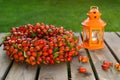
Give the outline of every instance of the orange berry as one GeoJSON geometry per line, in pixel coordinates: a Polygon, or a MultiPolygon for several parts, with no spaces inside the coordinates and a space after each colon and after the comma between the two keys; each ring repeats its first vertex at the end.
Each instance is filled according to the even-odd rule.
{"type": "Polygon", "coordinates": [[[81,45],[78,45],[77,48],[79,51],[81,49],[81,45]]]}
{"type": "Polygon", "coordinates": [[[49,54],[47,52],[43,52],[43,56],[47,56],[49,54]]]}
{"type": "Polygon", "coordinates": [[[31,64],[32,66],[36,65],[36,62],[31,62],[31,64]]]}
{"type": "Polygon", "coordinates": [[[66,46],[65,51],[69,51],[70,49],[71,48],[67,47],[66,46]]]}
{"type": "Polygon", "coordinates": [[[20,56],[19,59],[20,61],[24,61],[24,57],[22,56],[20,56]]]}
{"type": "Polygon", "coordinates": [[[117,63],[114,65],[116,69],[117,68],[120,66],[120,64],[119,63],[117,63]]]}
{"type": "Polygon", "coordinates": [[[110,66],[109,62],[105,61],[104,60],[103,65],[105,65],[110,66]]]}
{"type": "Polygon", "coordinates": [[[84,56],[79,56],[78,59],[80,61],[82,61],[83,57],[84,56]]]}
{"type": "Polygon", "coordinates": [[[34,51],[34,47],[30,47],[30,51],[33,52],[34,51]]]}
{"type": "Polygon", "coordinates": [[[75,55],[78,55],[80,53],[77,51],[75,51],[75,55]]]}
{"type": "Polygon", "coordinates": [[[108,71],[109,66],[105,64],[103,66],[102,64],[102,69],[106,71],[107,69],[108,71]]]}
{"type": "Polygon", "coordinates": [[[10,52],[8,51],[6,51],[6,53],[9,57],[10,56],[10,52]]]}
{"type": "Polygon", "coordinates": [[[74,43],[70,43],[70,45],[72,48],[75,44],[74,43]]]}
{"type": "Polygon", "coordinates": [[[37,61],[38,60],[40,62],[42,62],[42,58],[38,57],[37,61]]]}
{"type": "Polygon", "coordinates": [[[18,53],[19,56],[23,55],[23,54],[20,50],[18,53]]]}
{"type": "Polygon", "coordinates": [[[110,60],[109,65],[112,66],[113,64],[112,60],[111,62],[110,60]]]}
{"type": "Polygon", "coordinates": [[[35,57],[37,56],[36,52],[32,52],[32,56],[35,57]]]}
{"type": "Polygon", "coordinates": [[[117,69],[119,72],[120,70],[120,64],[117,69]]]}
{"type": "Polygon", "coordinates": [[[87,69],[83,67],[81,67],[77,70],[81,73],[86,73],[87,71],[87,69]]]}
{"type": "Polygon", "coordinates": [[[30,59],[26,59],[26,62],[29,63],[30,63],[30,59]]]}
{"type": "Polygon", "coordinates": [[[14,54],[14,59],[18,59],[20,57],[16,54],[14,54]]]}
{"type": "Polygon", "coordinates": [[[82,62],[85,63],[87,63],[89,59],[88,56],[83,56],[82,62]]]}
{"type": "Polygon", "coordinates": [[[35,57],[31,56],[30,55],[30,60],[31,62],[35,60],[35,57]]]}
{"type": "Polygon", "coordinates": [[[39,45],[38,47],[37,45],[35,48],[36,51],[39,51],[40,49],[39,45]]]}

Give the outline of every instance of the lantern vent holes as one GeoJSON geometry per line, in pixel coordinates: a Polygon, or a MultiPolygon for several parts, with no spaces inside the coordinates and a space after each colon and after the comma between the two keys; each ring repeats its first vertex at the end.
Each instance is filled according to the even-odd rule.
{"type": "Polygon", "coordinates": [[[93,17],[96,18],[96,16],[93,17]]]}
{"type": "Polygon", "coordinates": [[[96,14],[96,12],[92,12],[95,14],[96,14]]]}

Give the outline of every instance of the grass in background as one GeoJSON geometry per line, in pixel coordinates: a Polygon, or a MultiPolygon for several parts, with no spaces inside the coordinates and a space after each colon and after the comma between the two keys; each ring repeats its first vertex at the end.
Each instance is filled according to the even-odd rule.
{"type": "Polygon", "coordinates": [[[93,5],[98,6],[100,11],[102,12],[102,16],[101,16],[103,20],[107,23],[107,26],[105,28],[106,31],[120,31],[120,18],[119,20],[120,12],[120,0],[0,0],[0,32],[6,32],[10,31],[10,28],[13,27],[14,27],[27,24],[29,23],[34,24],[38,22],[42,22],[46,24],[52,24],[56,26],[62,26],[66,29],[68,30],[71,29],[76,32],[80,32],[82,27],[81,22],[85,20],[87,17],[86,13],[89,11],[89,7],[93,5]]]}

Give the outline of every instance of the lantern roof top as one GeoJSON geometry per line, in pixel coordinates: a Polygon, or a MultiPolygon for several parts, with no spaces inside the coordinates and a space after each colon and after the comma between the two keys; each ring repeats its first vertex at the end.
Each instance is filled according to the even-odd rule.
{"type": "Polygon", "coordinates": [[[93,6],[89,8],[91,9],[90,10],[87,14],[89,17],[84,21],[82,23],[83,26],[94,27],[103,27],[107,24],[100,18],[101,14],[99,11],[97,6],[93,6]]]}

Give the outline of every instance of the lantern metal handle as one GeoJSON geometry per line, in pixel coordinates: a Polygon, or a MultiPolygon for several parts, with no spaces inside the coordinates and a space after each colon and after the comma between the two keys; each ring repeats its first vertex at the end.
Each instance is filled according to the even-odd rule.
{"type": "Polygon", "coordinates": [[[97,9],[98,11],[98,6],[92,6],[91,5],[90,10],[93,9],[97,9]]]}

